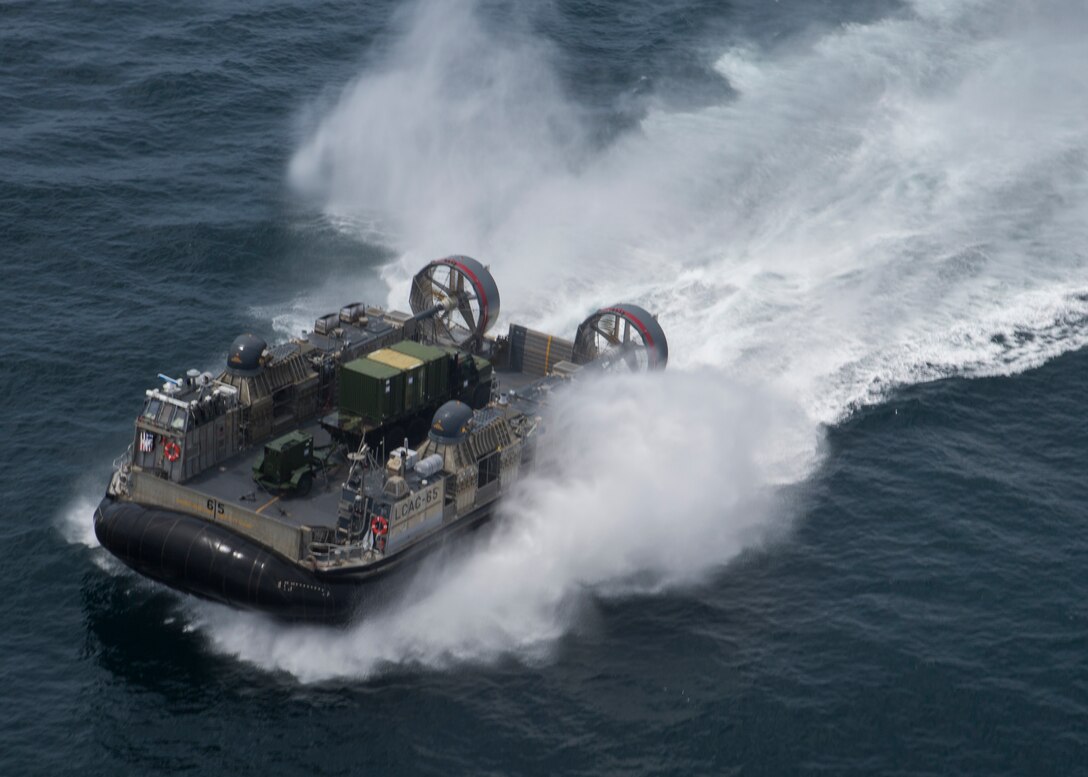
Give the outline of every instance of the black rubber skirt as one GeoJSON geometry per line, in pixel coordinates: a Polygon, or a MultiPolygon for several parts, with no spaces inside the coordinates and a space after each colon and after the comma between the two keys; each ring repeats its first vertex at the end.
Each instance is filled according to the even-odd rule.
{"type": "Polygon", "coordinates": [[[99,504],[94,516],[95,532],[102,546],[137,572],[180,591],[239,608],[264,612],[290,620],[343,621],[353,614],[370,589],[382,588],[377,579],[328,580],[296,565],[256,543],[224,527],[184,514],[107,498],[99,504]]]}

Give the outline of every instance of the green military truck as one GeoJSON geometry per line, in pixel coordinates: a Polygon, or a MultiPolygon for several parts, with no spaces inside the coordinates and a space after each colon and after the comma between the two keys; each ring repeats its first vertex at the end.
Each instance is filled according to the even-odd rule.
{"type": "Polygon", "coordinates": [[[300,431],[294,431],[267,443],[252,467],[254,480],[266,490],[272,493],[305,496],[311,490],[313,475],[316,469],[324,466],[324,460],[315,456],[313,436],[300,431]]]}
{"type": "Polygon", "coordinates": [[[451,348],[443,348],[410,341],[402,341],[345,364],[340,369],[337,411],[324,418],[322,424],[336,439],[356,445],[365,437],[372,446],[384,443],[387,449],[399,446],[406,437],[414,444],[425,436],[433,415],[439,406],[451,399],[458,399],[475,408],[483,407],[490,399],[494,370],[488,360],[451,348]]]}

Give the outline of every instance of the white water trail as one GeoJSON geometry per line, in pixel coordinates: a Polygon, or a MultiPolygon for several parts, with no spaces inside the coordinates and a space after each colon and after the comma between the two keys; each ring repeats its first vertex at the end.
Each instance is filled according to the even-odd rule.
{"type": "Polygon", "coordinates": [[[93,514],[102,496],[95,497],[89,490],[80,490],[63,509],[57,517],[56,526],[67,541],[72,544],[79,544],[92,549],[101,547],[94,532],[93,523],[93,514]]]}
{"type": "Polygon", "coordinates": [[[217,648],[264,666],[285,670],[307,682],[343,676],[367,677],[392,666],[414,665],[434,667],[511,655],[530,660],[544,658],[555,641],[578,623],[592,596],[655,591],[698,581],[745,550],[773,536],[785,521],[767,484],[797,474],[783,470],[789,459],[779,448],[788,441],[814,445],[813,430],[796,407],[730,384],[723,375],[711,382],[691,372],[603,380],[557,396],[553,423],[543,443],[534,475],[504,501],[498,526],[458,556],[427,565],[399,599],[345,631],[319,627],[287,627],[214,607],[201,607],[197,616],[217,648]],[[667,406],[671,413],[646,413],[667,406]]]}
{"type": "Polygon", "coordinates": [[[587,144],[579,109],[564,97],[549,63],[555,52],[526,34],[484,29],[472,4],[420,3],[393,52],[355,81],[302,145],[291,164],[291,179],[341,224],[382,222],[402,253],[388,271],[393,304],[402,304],[410,275],[428,258],[463,251],[489,262],[502,290],[504,316],[566,333],[596,306],[626,299],[656,310],[671,342],[670,373],[641,381],[602,382],[560,399],[548,462],[506,504],[500,529],[472,553],[429,572],[395,606],[344,631],[286,627],[205,607],[197,615],[217,648],[307,680],[370,675],[387,667],[545,655],[596,596],[700,581],[781,524],[774,486],[810,474],[818,462],[820,428],[899,385],[946,375],[978,375],[1019,371],[1088,341],[1088,70],[1083,43],[1088,25],[1080,2],[918,0],[900,14],[867,24],[849,24],[789,49],[732,48],[716,64],[738,95],[690,113],[651,110],[637,128],[601,151],[587,144]]]}
{"type": "Polygon", "coordinates": [[[578,112],[549,75],[549,48],[484,29],[470,4],[422,3],[390,58],[355,81],[297,152],[290,178],[340,219],[383,214],[403,256],[389,271],[391,305],[403,305],[409,276],[427,259],[453,252],[469,253],[492,265],[508,316],[568,332],[599,304],[630,298],[657,311],[674,345],[674,365],[712,365],[784,386],[821,421],[836,421],[857,402],[878,399],[887,387],[948,374],[1018,371],[1084,342],[1088,197],[1088,68],[1083,43],[1088,22],[1080,1],[978,3],[967,0],[917,0],[911,11],[869,24],[849,24],[801,47],[767,54],[754,47],[725,51],[716,66],[740,96],[690,113],[651,110],[639,127],[602,152],[586,146],[578,112]]]}

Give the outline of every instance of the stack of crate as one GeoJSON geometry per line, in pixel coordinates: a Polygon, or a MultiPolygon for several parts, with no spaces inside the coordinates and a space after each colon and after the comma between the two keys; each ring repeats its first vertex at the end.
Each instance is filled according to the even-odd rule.
{"type": "Polygon", "coordinates": [[[340,373],[340,410],[358,415],[378,424],[412,412],[449,397],[450,357],[444,350],[410,341],[402,341],[345,364],[340,373]]]}

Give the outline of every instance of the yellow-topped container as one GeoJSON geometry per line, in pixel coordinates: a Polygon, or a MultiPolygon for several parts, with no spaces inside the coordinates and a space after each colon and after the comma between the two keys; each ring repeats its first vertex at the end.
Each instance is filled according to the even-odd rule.
{"type": "Polygon", "coordinates": [[[387,348],[384,348],[368,354],[368,358],[386,365],[392,367],[402,370],[412,370],[418,368],[423,365],[423,361],[413,356],[387,348]]]}
{"type": "Polygon", "coordinates": [[[411,411],[423,404],[425,399],[424,393],[424,362],[420,359],[411,355],[386,348],[370,353],[366,358],[401,371],[404,377],[404,408],[406,412],[411,411]]]}

